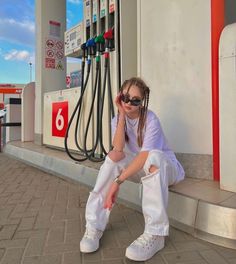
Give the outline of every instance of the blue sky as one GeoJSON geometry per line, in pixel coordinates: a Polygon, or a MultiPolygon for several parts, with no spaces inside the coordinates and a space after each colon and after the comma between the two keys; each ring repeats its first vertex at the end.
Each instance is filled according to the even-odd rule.
{"type": "MultiPolygon", "coordinates": [[[[34,81],[35,75],[34,73],[35,67],[35,0],[1,0],[0,3],[0,83],[28,83],[30,79],[30,67],[29,63],[32,62],[32,70],[33,74],[32,78],[34,81]]],[[[67,0],[67,28],[71,28],[82,20],[83,15],[82,12],[82,0],[67,0]]]]}

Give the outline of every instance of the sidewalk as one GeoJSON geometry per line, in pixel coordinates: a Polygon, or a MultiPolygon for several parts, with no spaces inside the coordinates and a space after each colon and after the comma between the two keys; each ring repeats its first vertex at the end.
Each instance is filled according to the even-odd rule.
{"type": "MultiPolygon", "coordinates": [[[[84,214],[86,201],[89,193],[89,189],[72,181],[65,181],[55,176],[46,173],[11,158],[1,153],[0,158],[0,264],[69,264],[90,263],[119,264],[136,263],[124,257],[125,249],[138,235],[142,233],[144,224],[142,214],[121,205],[115,205],[109,224],[102,240],[100,250],[92,254],[80,254],[79,249],[79,243],[84,231],[84,214]]],[[[231,250],[198,240],[171,227],[170,234],[166,241],[166,247],[147,263],[170,264],[217,264],[236,263],[236,250],[231,250]]]]}

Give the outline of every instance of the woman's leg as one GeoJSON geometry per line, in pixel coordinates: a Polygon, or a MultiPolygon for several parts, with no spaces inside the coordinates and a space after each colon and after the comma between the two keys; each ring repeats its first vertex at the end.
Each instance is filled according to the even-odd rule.
{"type": "Polygon", "coordinates": [[[143,193],[142,206],[145,222],[145,232],[153,235],[166,236],[169,232],[169,222],[166,210],[168,203],[168,186],[174,183],[178,176],[178,171],[176,167],[167,157],[162,151],[154,150],[150,152],[144,167],[145,173],[146,171],[146,176],[141,179],[143,186],[143,193]]]}
{"type": "Polygon", "coordinates": [[[145,222],[145,228],[144,233],[133,242],[126,250],[126,257],[133,260],[140,261],[145,261],[149,259],[160,250],[164,247],[164,236],[168,235],[169,229],[169,223],[166,211],[168,200],[168,185],[173,184],[175,181],[178,174],[177,168],[172,164],[163,152],[156,150],[150,152],[144,166],[145,176],[141,178],[143,186],[143,193],[142,206],[145,222]]]}
{"type": "Polygon", "coordinates": [[[109,188],[116,177],[120,175],[121,171],[127,166],[131,159],[132,158],[128,155],[121,152],[111,151],[106,158],[103,164],[100,169],[94,189],[91,191],[87,202],[85,215],[86,221],[86,227],[103,231],[105,230],[110,214],[110,210],[104,208],[104,202],[109,188]]]}

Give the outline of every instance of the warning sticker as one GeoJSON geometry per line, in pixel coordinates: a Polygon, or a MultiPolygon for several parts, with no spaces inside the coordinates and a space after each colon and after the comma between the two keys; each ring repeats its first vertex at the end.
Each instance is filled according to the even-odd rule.
{"type": "Polygon", "coordinates": [[[45,58],[45,68],[48,68],[55,69],[55,59],[49,58],[45,58]]]}
{"type": "Polygon", "coordinates": [[[64,55],[62,51],[57,51],[56,53],[56,57],[57,59],[61,59],[65,56],[64,55]]]}
{"type": "Polygon", "coordinates": [[[52,58],[54,57],[54,51],[52,50],[47,50],[47,57],[52,58]]]}
{"type": "Polygon", "coordinates": [[[49,69],[64,70],[65,66],[64,68],[64,44],[62,40],[59,40],[55,38],[49,37],[49,38],[45,40],[45,68],[49,69]]]}
{"type": "Polygon", "coordinates": [[[46,42],[46,48],[52,49],[54,46],[54,41],[52,39],[48,39],[46,42]]]}
{"type": "Polygon", "coordinates": [[[59,70],[64,70],[64,68],[61,61],[60,60],[57,64],[56,69],[59,70]]]}
{"type": "Polygon", "coordinates": [[[56,43],[56,47],[58,50],[62,50],[63,52],[63,42],[61,41],[57,41],[56,43]]]}

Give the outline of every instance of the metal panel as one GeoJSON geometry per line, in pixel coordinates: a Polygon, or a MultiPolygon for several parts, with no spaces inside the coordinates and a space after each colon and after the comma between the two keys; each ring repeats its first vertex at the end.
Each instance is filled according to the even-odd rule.
{"type": "Polygon", "coordinates": [[[221,206],[208,203],[200,201],[199,203],[197,215],[196,220],[196,226],[195,224],[196,229],[213,235],[225,238],[232,239],[236,240],[236,210],[232,208],[223,207],[221,206]]]}

